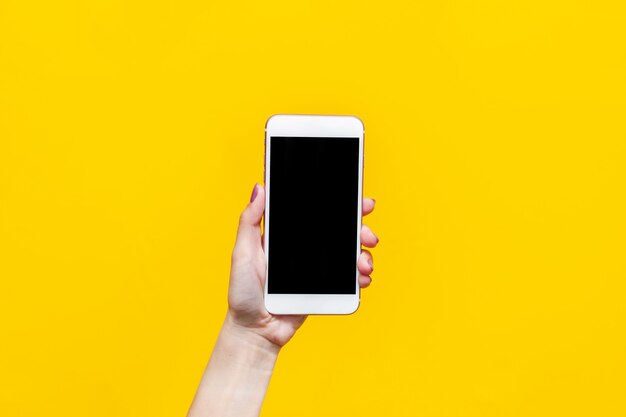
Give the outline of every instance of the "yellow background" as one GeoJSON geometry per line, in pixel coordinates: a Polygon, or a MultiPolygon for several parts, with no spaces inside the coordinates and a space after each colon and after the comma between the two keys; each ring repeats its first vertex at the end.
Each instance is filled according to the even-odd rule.
{"type": "Polygon", "coordinates": [[[280,356],[263,411],[264,416],[626,416],[626,11],[621,1],[284,1],[280,2],[144,1],[1,1],[0,8],[0,416],[172,416],[185,414],[224,317],[230,257],[238,216],[246,204],[255,181],[262,182],[264,122],[273,113],[357,114],[366,123],[365,193],[377,199],[377,211],[366,221],[380,237],[372,288],[365,290],[360,310],[351,317],[311,317],[280,356]]]}

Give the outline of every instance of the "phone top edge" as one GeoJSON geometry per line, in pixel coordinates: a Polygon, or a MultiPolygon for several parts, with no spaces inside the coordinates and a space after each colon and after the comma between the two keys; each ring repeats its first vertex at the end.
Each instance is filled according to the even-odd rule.
{"type": "Polygon", "coordinates": [[[365,131],[364,121],[359,117],[354,115],[346,114],[273,114],[266,120],[265,127],[266,133],[273,119],[274,120],[280,122],[281,119],[285,120],[294,119],[300,119],[303,121],[315,119],[322,120],[322,119],[329,120],[334,120],[336,121],[342,119],[347,120],[351,119],[356,121],[359,130],[363,132],[365,131]]]}

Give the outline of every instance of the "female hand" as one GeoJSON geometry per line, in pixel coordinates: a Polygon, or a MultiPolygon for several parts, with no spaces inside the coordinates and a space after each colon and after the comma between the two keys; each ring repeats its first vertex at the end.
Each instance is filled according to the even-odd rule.
{"type": "MultiPolygon", "coordinates": [[[[266,263],[260,225],[265,206],[265,190],[263,186],[255,184],[250,201],[240,217],[236,241],[232,255],[228,299],[229,307],[226,319],[227,324],[238,331],[249,332],[260,336],[279,348],[287,343],[306,319],[307,315],[273,315],[266,310],[263,299],[264,294],[266,263]]],[[[357,263],[359,274],[358,281],[361,288],[368,287],[372,280],[370,275],[373,271],[372,256],[368,250],[362,250],[357,263]]],[[[364,224],[361,230],[361,245],[372,248],[378,244],[378,237],[364,224]]],[[[368,198],[363,198],[362,212],[364,216],[374,211],[375,200],[368,198]]]]}
{"type": "MultiPolygon", "coordinates": [[[[211,416],[230,417],[258,417],[281,346],[288,342],[306,319],[306,315],[272,315],[264,308],[264,292],[266,264],[260,225],[265,205],[265,190],[261,185],[255,185],[250,202],[241,215],[234,249],[232,255],[228,300],[229,304],[228,312],[188,414],[189,417],[211,416]]],[[[358,279],[360,287],[365,288],[371,283],[372,257],[368,250],[363,250],[359,257],[357,264],[360,275],[358,279]]],[[[367,226],[363,226],[361,232],[361,243],[370,248],[376,246],[378,239],[367,226]]],[[[363,201],[363,216],[374,210],[374,200],[365,197],[363,201]]]]}

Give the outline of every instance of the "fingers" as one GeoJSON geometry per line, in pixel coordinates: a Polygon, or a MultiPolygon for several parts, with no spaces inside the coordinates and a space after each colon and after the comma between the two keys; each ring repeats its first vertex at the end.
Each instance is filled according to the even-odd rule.
{"type": "Polygon", "coordinates": [[[370,275],[373,271],[373,258],[370,252],[364,249],[362,249],[361,253],[358,258],[357,265],[359,272],[364,275],[370,275]]]}
{"type": "MultiPolygon", "coordinates": [[[[363,248],[361,255],[359,257],[357,264],[359,272],[358,282],[360,288],[366,288],[371,285],[372,279],[369,275],[373,272],[373,259],[371,253],[363,248]]],[[[361,234],[361,245],[372,248],[376,246],[379,240],[378,238],[367,225],[362,225],[361,234]]],[[[375,207],[375,200],[370,198],[363,198],[362,209],[362,215],[365,216],[371,213],[375,207]]]]}
{"type": "Polygon", "coordinates": [[[251,197],[250,198],[250,202],[240,216],[240,225],[259,226],[261,221],[265,206],[265,191],[264,187],[256,183],[253,188],[251,197]]]}
{"type": "Polygon", "coordinates": [[[373,259],[371,254],[368,250],[363,249],[358,259],[357,266],[359,273],[358,281],[360,288],[364,288],[368,287],[371,283],[373,279],[369,276],[373,271],[373,259]]]}
{"type": "Polygon", "coordinates": [[[359,287],[362,288],[366,288],[371,284],[372,280],[372,278],[368,276],[363,275],[359,275],[358,279],[359,287]]]}
{"type": "Polygon", "coordinates": [[[363,198],[362,207],[362,215],[364,216],[369,214],[374,210],[375,206],[375,200],[371,198],[363,198]]]}
{"type": "Polygon", "coordinates": [[[260,225],[265,206],[265,190],[263,186],[255,183],[249,203],[241,214],[239,221],[237,236],[236,248],[246,251],[251,251],[259,247],[261,243],[260,225]]]}
{"type": "Polygon", "coordinates": [[[367,225],[362,225],[361,232],[361,244],[367,247],[372,248],[373,248],[378,244],[379,240],[378,238],[371,230],[367,225]]]}

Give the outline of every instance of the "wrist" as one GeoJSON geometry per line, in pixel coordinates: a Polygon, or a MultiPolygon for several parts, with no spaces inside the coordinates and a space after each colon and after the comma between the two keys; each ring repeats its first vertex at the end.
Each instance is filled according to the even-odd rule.
{"type": "Polygon", "coordinates": [[[250,328],[238,324],[229,311],[226,315],[221,331],[237,339],[249,348],[276,357],[280,350],[281,346],[271,341],[260,333],[250,328]]]}

